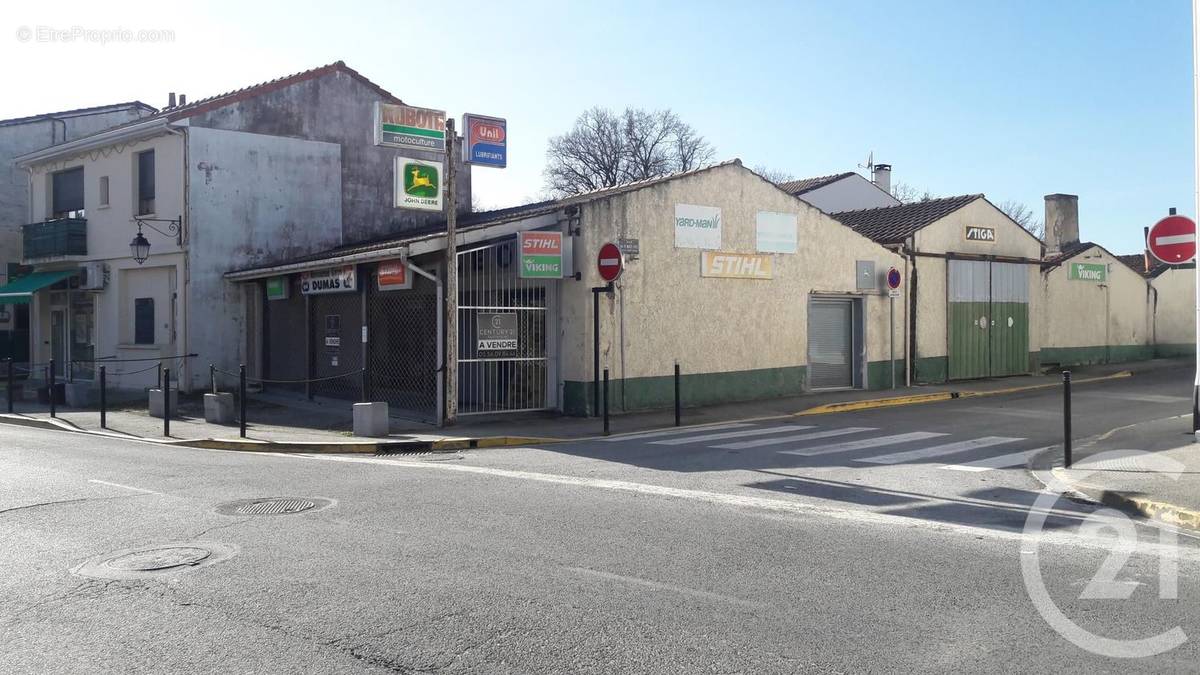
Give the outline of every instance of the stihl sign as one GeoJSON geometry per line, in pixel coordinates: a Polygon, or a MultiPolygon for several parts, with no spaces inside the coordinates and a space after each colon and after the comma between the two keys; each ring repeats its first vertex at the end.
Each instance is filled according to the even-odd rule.
{"type": "Polygon", "coordinates": [[[701,272],[701,277],[724,278],[757,279],[773,279],[773,260],[769,254],[757,254],[735,253],[712,251],[703,251],[701,258],[702,267],[701,272]]]}

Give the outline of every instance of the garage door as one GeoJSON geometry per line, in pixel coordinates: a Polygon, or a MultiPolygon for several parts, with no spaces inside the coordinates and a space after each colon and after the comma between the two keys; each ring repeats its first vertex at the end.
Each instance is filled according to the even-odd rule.
{"type": "Polygon", "coordinates": [[[948,343],[949,379],[965,379],[1023,374],[1028,372],[1029,314],[1028,268],[1022,264],[979,261],[950,260],[949,264],[948,343]]]}
{"type": "Polygon", "coordinates": [[[816,389],[853,387],[856,383],[854,299],[821,299],[814,298],[809,305],[809,373],[810,387],[816,389]]]}

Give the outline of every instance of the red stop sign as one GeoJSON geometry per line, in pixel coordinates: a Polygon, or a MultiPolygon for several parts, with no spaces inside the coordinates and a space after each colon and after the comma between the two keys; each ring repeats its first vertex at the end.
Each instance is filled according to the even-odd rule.
{"type": "Polygon", "coordinates": [[[1158,260],[1168,264],[1182,264],[1192,260],[1196,253],[1196,224],[1191,218],[1179,215],[1172,215],[1159,220],[1149,231],[1147,244],[1150,251],[1158,260]]]}
{"type": "Polygon", "coordinates": [[[612,243],[606,243],[599,250],[597,261],[599,274],[602,279],[607,282],[613,282],[619,278],[623,270],[623,260],[621,252],[618,246],[612,243]]]}

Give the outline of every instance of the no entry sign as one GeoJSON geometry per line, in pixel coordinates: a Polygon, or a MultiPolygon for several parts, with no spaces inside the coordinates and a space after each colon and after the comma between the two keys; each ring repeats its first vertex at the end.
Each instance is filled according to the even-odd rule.
{"type": "Polygon", "coordinates": [[[1171,215],[1160,220],[1149,230],[1147,245],[1150,251],[1158,260],[1171,265],[1187,263],[1196,256],[1196,224],[1191,218],[1179,215],[1171,215]]]}
{"type": "Polygon", "coordinates": [[[613,282],[619,278],[623,270],[623,261],[620,249],[616,244],[610,242],[603,245],[599,251],[597,261],[598,269],[601,279],[607,282],[613,282]]]}

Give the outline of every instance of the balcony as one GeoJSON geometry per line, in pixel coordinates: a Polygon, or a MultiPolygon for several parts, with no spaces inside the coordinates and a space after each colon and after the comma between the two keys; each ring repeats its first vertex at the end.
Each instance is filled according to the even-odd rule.
{"type": "Polygon", "coordinates": [[[63,218],[23,226],[23,257],[25,261],[87,255],[87,222],[85,218],[63,218]]]}

